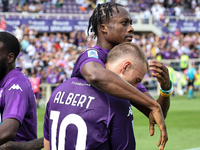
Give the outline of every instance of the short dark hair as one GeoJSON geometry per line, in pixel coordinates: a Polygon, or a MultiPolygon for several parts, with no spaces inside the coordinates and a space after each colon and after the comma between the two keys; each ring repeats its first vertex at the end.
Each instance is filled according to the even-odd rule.
{"type": "Polygon", "coordinates": [[[121,44],[119,44],[112,49],[110,51],[107,56],[107,58],[106,62],[112,63],[116,61],[121,58],[129,56],[134,56],[133,59],[137,59],[142,60],[145,64],[146,62],[147,69],[149,68],[148,63],[147,57],[146,56],[144,52],[137,44],[129,42],[125,42],[121,44]]]}
{"type": "Polygon", "coordinates": [[[89,36],[89,31],[94,32],[94,35],[96,38],[97,34],[97,28],[99,24],[102,24],[102,20],[105,19],[106,19],[106,20],[110,18],[110,16],[113,16],[113,7],[115,7],[117,11],[118,12],[119,12],[118,7],[119,6],[123,6],[123,5],[116,3],[112,2],[108,2],[106,3],[102,3],[97,5],[97,6],[94,10],[92,15],[89,20],[89,25],[87,31],[87,32],[89,36]]]}
{"type": "Polygon", "coordinates": [[[0,42],[4,43],[3,44],[3,46],[1,48],[5,50],[9,53],[13,52],[15,54],[15,58],[17,57],[20,51],[20,45],[18,40],[15,36],[10,33],[6,32],[0,32],[0,42]]]}

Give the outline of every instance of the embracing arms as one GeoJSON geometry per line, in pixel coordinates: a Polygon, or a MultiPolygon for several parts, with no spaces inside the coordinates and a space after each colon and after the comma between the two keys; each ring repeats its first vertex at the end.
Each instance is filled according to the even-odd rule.
{"type": "Polygon", "coordinates": [[[81,72],[81,73],[86,80],[95,87],[101,91],[113,96],[128,100],[132,102],[143,106],[144,107],[148,108],[152,113],[153,117],[158,125],[158,126],[161,131],[160,149],[163,149],[168,138],[167,136],[166,127],[164,120],[163,114],[159,104],[156,101],[142,93],[130,84],[124,80],[116,74],[111,71],[106,69],[100,64],[96,62],[88,62],[82,67],[81,72]]]}

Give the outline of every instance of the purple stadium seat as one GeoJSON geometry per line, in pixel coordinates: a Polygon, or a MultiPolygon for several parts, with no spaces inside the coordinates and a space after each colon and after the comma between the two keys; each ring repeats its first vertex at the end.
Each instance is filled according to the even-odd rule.
{"type": "Polygon", "coordinates": [[[62,9],[58,8],[57,10],[56,8],[56,13],[62,13],[62,9]]]}
{"type": "Polygon", "coordinates": [[[52,8],[51,11],[51,13],[56,13],[56,9],[54,8],[52,8]]]}
{"type": "Polygon", "coordinates": [[[61,12],[63,13],[67,13],[67,9],[62,9],[61,12]]]}

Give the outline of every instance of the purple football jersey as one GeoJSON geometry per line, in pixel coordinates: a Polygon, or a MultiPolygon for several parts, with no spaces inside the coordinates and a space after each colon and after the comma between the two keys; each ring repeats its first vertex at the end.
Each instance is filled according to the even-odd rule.
{"type": "MultiPolygon", "coordinates": [[[[73,70],[71,78],[72,77],[78,77],[83,78],[82,74],[81,73],[81,69],[85,63],[86,64],[88,62],[92,61],[97,62],[101,64],[105,67],[104,63],[105,63],[107,55],[109,52],[110,51],[106,49],[102,49],[102,48],[98,46],[94,46],[93,48],[89,48],[82,52],[79,56],[76,62],[73,70]]],[[[137,87],[137,89],[141,91],[142,92],[147,92],[147,90],[140,82],[137,87]]]]}
{"type": "Polygon", "coordinates": [[[8,118],[13,118],[17,119],[20,123],[20,126],[17,132],[16,137],[12,140],[15,141],[29,141],[37,138],[37,124],[36,107],[36,103],[34,95],[29,79],[22,73],[21,72],[21,68],[16,68],[7,74],[0,83],[0,107],[1,119],[2,121],[8,118]]]}
{"type": "Polygon", "coordinates": [[[135,148],[135,141],[132,124],[133,118],[132,113],[132,109],[129,101],[125,101],[118,98],[113,97],[102,92],[98,90],[91,85],[87,83],[84,79],[73,77],[58,86],[53,92],[47,105],[45,114],[43,131],[45,139],[47,139],[50,143],[51,150],[72,150],[76,149],[87,150],[106,150],[110,149],[117,150],[129,149],[134,150],[135,148]]]}

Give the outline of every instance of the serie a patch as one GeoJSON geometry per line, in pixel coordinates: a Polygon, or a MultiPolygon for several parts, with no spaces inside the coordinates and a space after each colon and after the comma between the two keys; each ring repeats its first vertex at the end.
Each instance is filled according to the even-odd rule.
{"type": "Polygon", "coordinates": [[[90,50],[86,53],[88,53],[88,57],[91,57],[98,58],[98,54],[97,51],[93,50],[90,50]]]}

